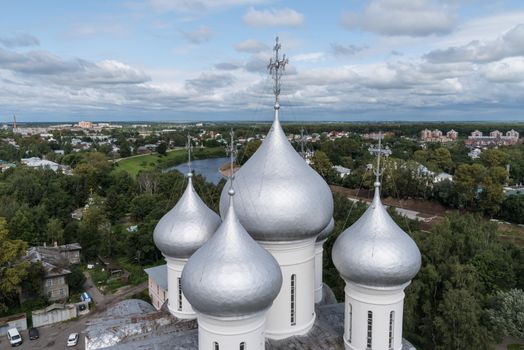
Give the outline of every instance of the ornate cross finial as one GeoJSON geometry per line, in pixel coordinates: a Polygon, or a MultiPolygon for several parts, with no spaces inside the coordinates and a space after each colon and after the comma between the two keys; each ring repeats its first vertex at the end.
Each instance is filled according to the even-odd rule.
{"type": "Polygon", "coordinates": [[[381,156],[387,157],[391,154],[391,150],[386,146],[383,150],[381,142],[383,136],[382,132],[379,132],[378,139],[378,147],[376,148],[372,146],[368,149],[371,154],[373,154],[377,155],[377,165],[375,171],[374,169],[374,173],[376,177],[375,183],[375,187],[381,186],[380,185],[380,177],[383,173],[383,169],[380,169],[380,166],[381,156]]]}
{"type": "Polygon", "coordinates": [[[281,60],[279,56],[279,51],[281,47],[278,36],[277,36],[275,40],[276,42],[273,51],[275,51],[275,57],[271,58],[267,68],[272,76],[274,84],[273,87],[273,92],[275,96],[275,104],[274,108],[278,110],[280,106],[279,103],[279,99],[281,84],[280,80],[284,70],[289,61],[284,54],[281,60]]]}
{"type": "Polygon", "coordinates": [[[187,141],[186,148],[188,152],[188,163],[187,161],[188,169],[188,176],[192,176],[191,161],[191,154],[193,146],[192,147],[191,138],[189,133],[188,131],[187,137],[187,141]]]}
{"type": "Polygon", "coordinates": [[[233,185],[234,173],[234,162],[237,151],[234,142],[234,133],[233,129],[231,129],[230,134],[230,144],[226,147],[226,151],[230,158],[230,173],[229,177],[231,181],[230,182],[230,186],[232,189],[233,185]]]}

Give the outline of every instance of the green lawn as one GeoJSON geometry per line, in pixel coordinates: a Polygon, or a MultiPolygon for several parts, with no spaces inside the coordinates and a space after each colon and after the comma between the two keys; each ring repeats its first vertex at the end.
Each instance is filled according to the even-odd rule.
{"type": "Polygon", "coordinates": [[[524,345],[518,344],[511,344],[507,346],[507,349],[510,350],[522,350],[524,349],[524,345]]]}
{"type": "MultiPolygon", "coordinates": [[[[175,150],[167,153],[164,157],[156,153],[133,157],[123,159],[116,163],[113,171],[126,171],[135,177],[142,170],[147,170],[162,169],[180,164],[187,161],[187,150],[175,150]]],[[[216,147],[212,148],[196,149],[193,152],[193,159],[215,158],[225,156],[225,150],[221,147],[216,147]]]]}

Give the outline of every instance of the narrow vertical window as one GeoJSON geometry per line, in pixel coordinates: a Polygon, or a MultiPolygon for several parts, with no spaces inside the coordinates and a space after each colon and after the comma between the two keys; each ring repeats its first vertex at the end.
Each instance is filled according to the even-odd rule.
{"type": "Polygon", "coordinates": [[[394,346],[394,318],[395,314],[394,311],[391,311],[390,313],[389,326],[389,349],[392,350],[393,350],[394,346]]]}
{"type": "Polygon", "coordinates": [[[218,342],[213,342],[213,350],[219,350],[219,346],[218,342]]]}
{"type": "Polygon", "coordinates": [[[242,350],[246,350],[246,347],[245,342],[241,342],[240,344],[240,348],[238,349],[242,350]]]}
{"type": "Polygon", "coordinates": [[[290,317],[291,325],[296,325],[296,275],[294,274],[292,275],[291,276],[291,291],[290,296],[291,294],[291,300],[290,317]]]}
{"type": "Polygon", "coordinates": [[[348,342],[351,343],[352,339],[352,305],[350,302],[348,308],[349,309],[348,318],[348,342]]]}
{"type": "Polygon", "coordinates": [[[373,315],[372,311],[368,311],[367,330],[367,345],[366,349],[369,350],[373,349],[372,348],[372,329],[373,319],[373,315]]]}
{"type": "Polygon", "coordinates": [[[182,291],[181,278],[178,278],[178,310],[181,311],[182,309],[182,291]]]}

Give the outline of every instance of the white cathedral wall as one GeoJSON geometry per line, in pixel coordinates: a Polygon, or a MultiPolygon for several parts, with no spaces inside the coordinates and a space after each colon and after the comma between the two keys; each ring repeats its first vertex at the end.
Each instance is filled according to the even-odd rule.
{"type": "Polygon", "coordinates": [[[239,317],[215,317],[198,313],[198,350],[240,350],[242,341],[244,344],[244,350],[264,350],[265,346],[264,327],[266,310],[249,316],[239,317]],[[215,341],[218,346],[218,348],[215,347],[215,341]]]}
{"type": "Polygon", "coordinates": [[[273,303],[267,314],[266,329],[266,337],[273,339],[283,339],[293,335],[299,335],[307,333],[312,327],[316,317],[314,308],[315,302],[314,294],[315,282],[315,237],[305,240],[290,242],[257,242],[270,252],[278,262],[282,272],[283,280],[281,291],[273,303]],[[295,302],[294,325],[292,321],[291,298],[291,280],[293,275],[295,275],[295,302]]]}
{"type": "Polygon", "coordinates": [[[180,319],[192,319],[196,318],[196,314],[192,308],[192,307],[184,295],[179,287],[179,281],[181,277],[182,271],[188,259],[180,259],[165,257],[167,263],[168,295],[168,308],[171,314],[180,319]],[[180,292],[182,301],[181,306],[179,303],[179,294],[180,292]]]}
{"type": "Polygon", "coordinates": [[[372,350],[401,350],[402,346],[402,333],[403,311],[404,290],[410,283],[399,286],[390,288],[378,288],[363,286],[346,281],[345,294],[345,311],[344,340],[346,350],[364,350],[368,349],[367,345],[368,333],[368,311],[372,311],[372,350]],[[393,346],[389,347],[390,313],[394,311],[393,328],[393,346]]]}
{"type": "Polygon", "coordinates": [[[319,303],[322,299],[323,295],[323,256],[323,245],[327,240],[323,240],[315,243],[315,303],[319,303]]]}

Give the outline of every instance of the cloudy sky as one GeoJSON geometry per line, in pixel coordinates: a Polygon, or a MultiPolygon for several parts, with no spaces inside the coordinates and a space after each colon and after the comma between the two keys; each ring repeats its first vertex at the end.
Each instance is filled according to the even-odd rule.
{"type": "Polygon", "coordinates": [[[61,0],[3,1],[0,13],[0,121],[10,120],[13,113],[22,121],[107,120],[231,120],[262,121],[271,119],[271,80],[265,72],[276,34],[280,37],[283,50],[291,60],[283,80],[283,120],[524,120],[524,3],[520,0],[375,0],[363,1],[205,0],[116,0],[81,1],[61,0]]]}

